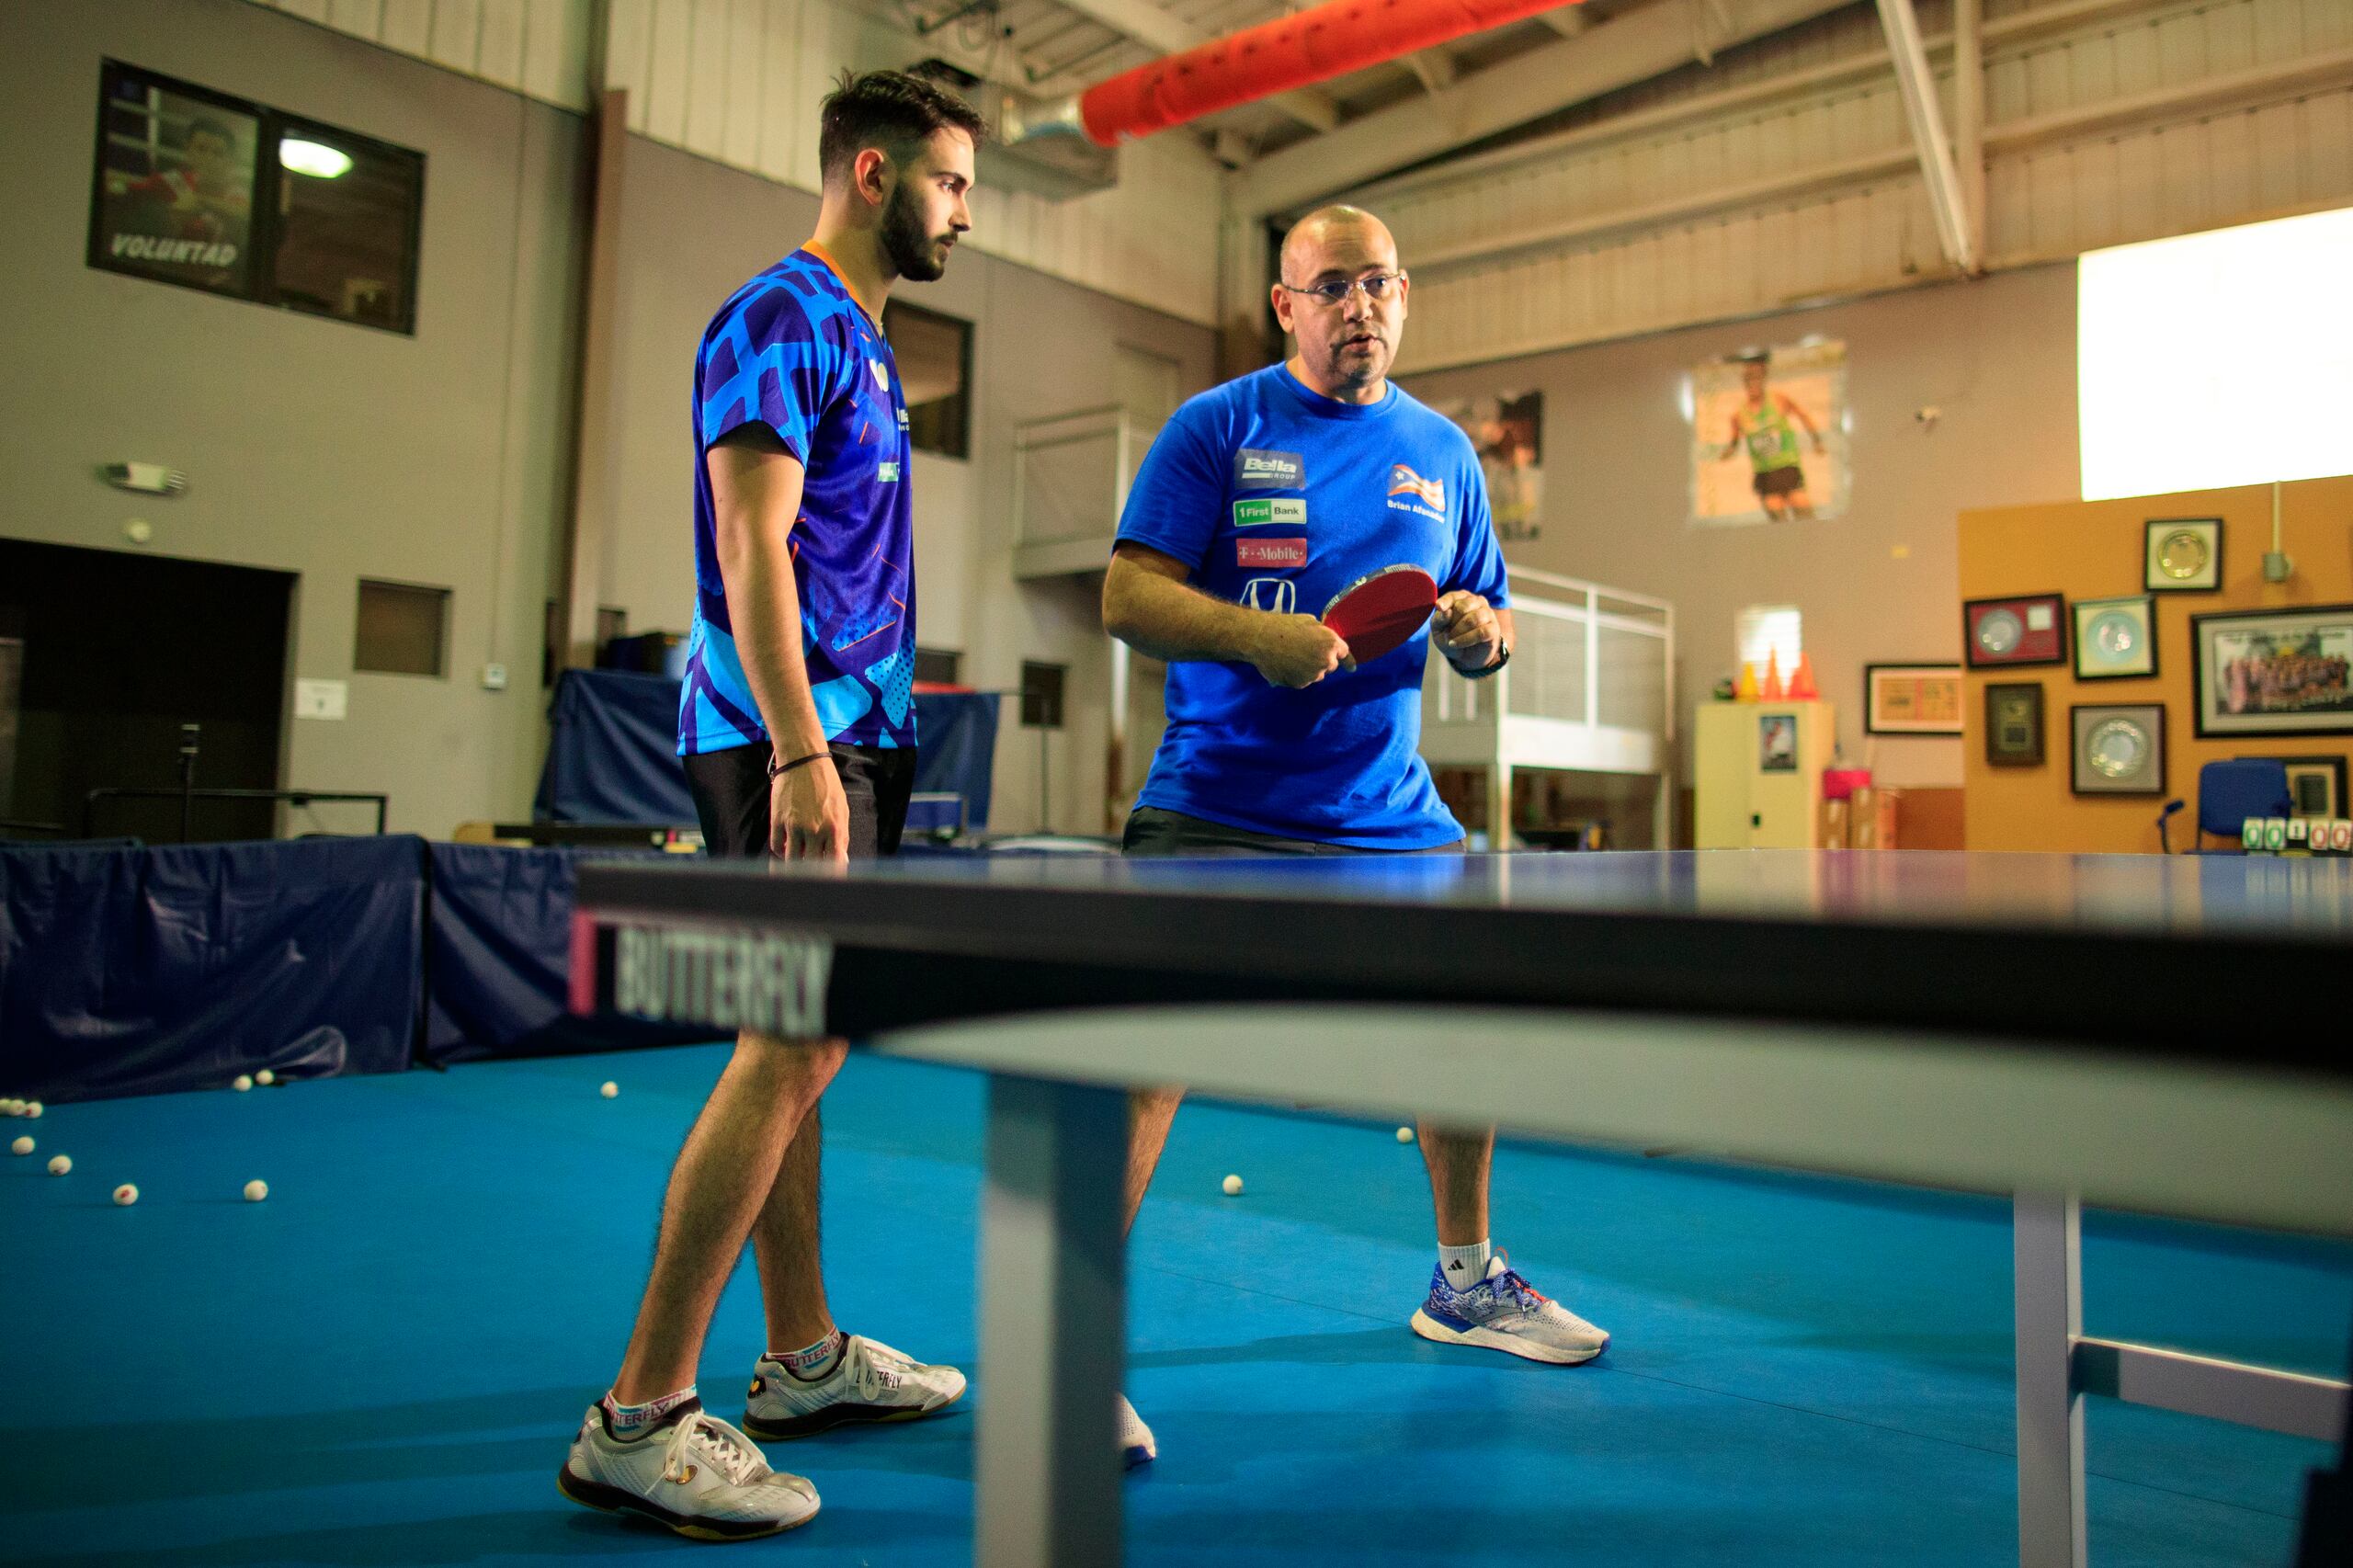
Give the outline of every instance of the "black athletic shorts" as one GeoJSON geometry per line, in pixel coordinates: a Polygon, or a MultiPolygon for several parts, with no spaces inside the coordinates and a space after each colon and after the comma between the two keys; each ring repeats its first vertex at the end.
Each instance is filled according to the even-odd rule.
{"type": "Polygon", "coordinates": [[[1273,835],[1151,806],[1140,806],[1131,814],[1122,835],[1121,854],[1139,857],[1216,857],[1255,855],[1283,855],[1461,854],[1465,847],[1462,840],[1419,850],[1390,851],[1273,835]]]}
{"type": "Polygon", "coordinates": [[[1791,466],[1767,470],[1754,474],[1753,488],[1760,498],[1785,496],[1797,493],[1805,487],[1806,480],[1802,467],[1791,466]]]}
{"type": "MultiPolygon", "coordinates": [[[[759,858],[768,853],[771,822],[771,784],[766,770],[774,752],[765,743],[682,757],[708,853],[714,858],[759,858]]],[[[895,854],[900,845],[913,787],[916,758],[915,748],[856,746],[835,744],[829,747],[847,795],[850,858],[870,858],[895,854]]]]}

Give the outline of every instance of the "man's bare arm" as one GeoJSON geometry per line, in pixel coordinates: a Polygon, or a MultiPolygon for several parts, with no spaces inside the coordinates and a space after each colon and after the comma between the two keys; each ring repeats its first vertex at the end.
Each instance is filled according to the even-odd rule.
{"type": "MultiPolygon", "coordinates": [[[[739,657],[779,762],[828,753],[827,737],[814,702],[802,653],[800,605],[788,540],[801,499],[804,468],[768,426],[753,423],[738,427],[708,450],[707,468],[712,490],[716,551],[739,657]]],[[[771,833],[774,852],[796,858],[844,858],[847,853],[847,804],[838,778],[829,759],[779,775],[772,795],[771,833]]]]}
{"type": "Polygon", "coordinates": [[[1217,599],[1189,585],[1190,569],[1178,560],[1146,547],[1124,542],[1117,546],[1105,583],[1102,608],[1106,631],[1148,655],[1169,662],[1205,661],[1249,663],[1272,683],[1299,688],[1311,685],[1340,666],[1347,653],[1346,642],[1311,616],[1273,614],[1217,599]]]}

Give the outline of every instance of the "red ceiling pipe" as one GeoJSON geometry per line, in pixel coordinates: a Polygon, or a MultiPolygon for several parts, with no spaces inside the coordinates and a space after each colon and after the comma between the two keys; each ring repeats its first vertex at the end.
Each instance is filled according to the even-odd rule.
{"type": "Polygon", "coordinates": [[[1206,115],[1387,62],[1404,54],[1557,8],[1565,0],[1329,0],[1324,4],[1174,54],[1098,84],[1081,97],[1080,114],[1087,139],[1104,147],[1172,128],[1206,115]]]}

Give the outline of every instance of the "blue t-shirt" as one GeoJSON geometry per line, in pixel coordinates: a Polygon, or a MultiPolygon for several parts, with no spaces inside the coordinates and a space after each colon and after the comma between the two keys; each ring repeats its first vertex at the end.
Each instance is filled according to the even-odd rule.
{"type": "MultiPolygon", "coordinates": [[[[1505,607],[1506,573],[1475,450],[1459,427],[1392,384],[1378,404],[1346,404],[1313,392],[1279,364],[1188,400],[1158,435],[1131,489],[1118,535],[1189,565],[1192,584],[1212,596],[1264,610],[1320,616],[1331,599],[1356,580],[1394,563],[1421,565],[1445,591],[1466,589],[1505,607]]],[[[1248,663],[1172,663],[1166,679],[1167,726],[1139,803],[1280,836],[1390,850],[1434,847],[1463,837],[1418,754],[1421,689],[1428,641],[1427,626],[1398,650],[1297,690],[1275,686],[1248,663]]]]}
{"type": "Polygon", "coordinates": [[[769,738],[742,665],[716,552],[713,506],[706,461],[708,448],[736,428],[754,422],[767,424],[805,469],[800,512],[788,537],[801,610],[802,651],[817,710],[830,741],[879,747],[913,746],[916,737],[912,686],[915,642],[911,507],[906,479],[910,449],[904,394],[888,342],[823,257],[802,248],[750,280],[730,298],[706,329],[697,356],[694,415],[694,532],[697,597],[680,708],[678,750],[683,756],[766,742],[769,738]]]}

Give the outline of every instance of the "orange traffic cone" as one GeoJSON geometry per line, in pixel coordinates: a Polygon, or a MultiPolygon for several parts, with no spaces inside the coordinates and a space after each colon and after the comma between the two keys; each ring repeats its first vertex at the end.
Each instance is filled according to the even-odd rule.
{"type": "Polygon", "coordinates": [[[1787,695],[1790,700],[1815,700],[1819,695],[1811,665],[1810,654],[1801,652],[1796,671],[1790,681],[1787,695]]]}
{"type": "Polygon", "coordinates": [[[1783,685],[1779,666],[1777,651],[1768,651],[1768,660],[1761,691],[1763,699],[1768,701],[1779,701],[1784,699],[1783,685]]]}

